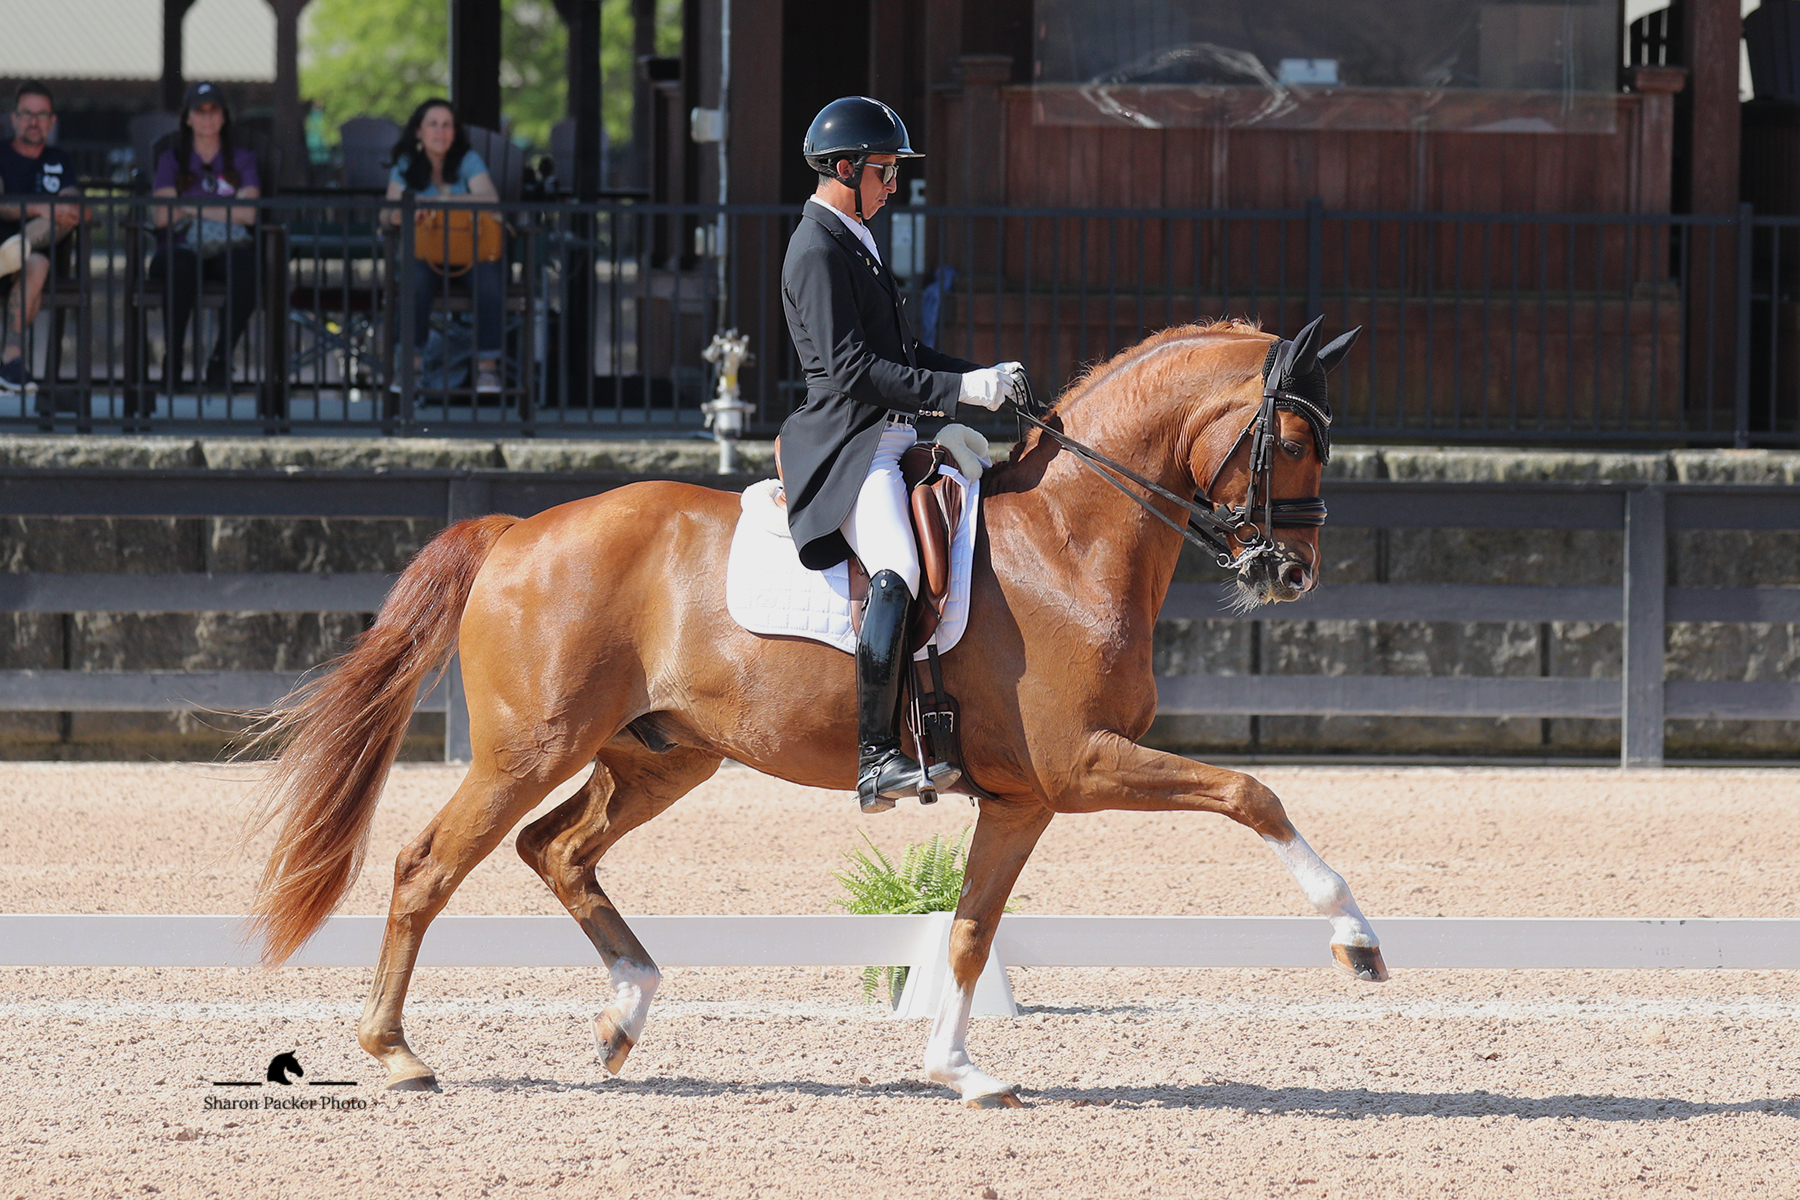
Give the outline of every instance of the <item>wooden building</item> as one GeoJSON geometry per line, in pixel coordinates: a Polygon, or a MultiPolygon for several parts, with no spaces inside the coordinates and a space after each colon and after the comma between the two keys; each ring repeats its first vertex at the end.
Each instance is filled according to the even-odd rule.
{"type": "MultiPolygon", "coordinates": [[[[1725,305],[1706,303],[1704,337],[1691,328],[1678,275],[1730,293],[1729,238],[1699,237],[1672,254],[1668,227],[1477,223],[1473,216],[1654,217],[1676,211],[1736,211],[1738,0],[1687,0],[1672,11],[1688,60],[1627,68],[1623,0],[1543,5],[1420,0],[1269,0],[1256,4],[1195,5],[1167,0],[785,0],[730,3],[729,196],[736,203],[798,205],[814,184],[797,151],[810,116],[839,94],[875,94],[900,110],[923,149],[927,204],[1004,210],[1158,209],[1169,218],[1088,228],[1009,214],[956,233],[955,217],[932,220],[927,260],[957,269],[963,291],[943,344],[976,359],[1028,356],[1038,378],[1062,381],[1081,364],[1172,321],[1253,311],[1271,328],[1292,328],[1318,300],[1345,294],[1332,319],[1369,324],[1382,366],[1351,386],[1350,405],[1392,409],[1397,428],[1451,392],[1472,406],[1552,394],[1567,419],[1664,424],[1735,346],[1725,305]],[[1461,300],[1471,279],[1500,279],[1516,295],[1526,260],[1534,298],[1505,329],[1461,300]],[[1308,205],[1392,216],[1379,231],[1330,222],[1308,233],[1308,205]],[[1110,289],[1104,333],[1092,312],[1048,302],[1084,285],[1110,289]],[[1291,214],[1284,227],[1200,218],[1249,212],[1291,214]],[[1468,224],[1405,227],[1406,215],[1472,214],[1468,224]],[[1474,379],[1455,364],[1474,358],[1509,364],[1474,379]],[[1308,236],[1324,257],[1308,267],[1308,236]]],[[[691,0],[683,99],[717,107],[723,0],[691,0]]],[[[666,198],[709,201],[719,194],[712,152],[704,147],[680,197],[661,187],[666,198]]],[[[744,291],[737,306],[749,324],[772,309],[744,291]]],[[[766,279],[740,271],[740,289],[766,287],[766,279]]]]}

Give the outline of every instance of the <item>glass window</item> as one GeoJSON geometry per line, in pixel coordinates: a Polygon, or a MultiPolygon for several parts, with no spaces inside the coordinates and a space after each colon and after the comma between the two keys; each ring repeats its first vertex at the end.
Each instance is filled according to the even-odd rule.
{"type": "Polygon", "coordinates": [[[1272,122],[1300,127],[1335,124],[1348,128],[1477,127],[1499,121],[1514,129],[1581,124],[1583,109],[1610,113],[1613,105],[1583,102],[1615,94],[1620,50],[1620,0],[1568,0],[1562,3],[1512,3],[1469,0],[1036,0],[1034,80],[1042,88],[1077,91],[1073,107],[1117,108],[1109,117],[1143,124],[1272,122]],[[1509,93],[1509,102],[1462,93],[1509,93]]]}

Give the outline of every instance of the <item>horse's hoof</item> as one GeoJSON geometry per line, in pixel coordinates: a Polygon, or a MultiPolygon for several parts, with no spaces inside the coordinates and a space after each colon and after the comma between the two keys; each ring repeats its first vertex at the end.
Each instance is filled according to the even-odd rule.
{"type": "Polygon", "coordinates": [[[1338,965],[1344,970],[1365,982],[1386,982],[1390,977],[1379,948],[1334,944],[1331,948],[1338,965]]]}
{"type": "Polygon", "coordinates": [[[384,1090],[400,1092],[417,1092],[440,1093],[441,1091],[434,1074],[428,1072],[422,1075],[418,1074],[399,1076],[391,1076],[384,1085],[384,1090]]]}
{"type": "Polygon", "coordinates": [[[614,1076],[619,1075],[635,1043],[616,1022],[610,1008],[595,1019],[595,1035],[598,1052],[608,1073],[614,1076]]]}
{"type": "Polygon", "coordinates": [[[965,1107],[975,1109],[1023,1108],[1024,1104],[1017,1096],[1013,1090],[1009,1089],[1001,1092],[990,1093],[970,1098],[965,1101],[965,1107]]]}

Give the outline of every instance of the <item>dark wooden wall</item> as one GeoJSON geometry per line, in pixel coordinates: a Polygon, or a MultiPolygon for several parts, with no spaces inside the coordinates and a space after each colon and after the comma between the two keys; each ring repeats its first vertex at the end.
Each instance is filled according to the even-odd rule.
{"type": "Polygon", "coordinates": [[[1639,68],[1638,89],[1620,94],[1612,130],[1598,133],[1523,133],[1234,128],[1145,128],[1124,124],[1053,124],[1042,121],[1032,88],[988,83],[945,93],[935,129],[932,199],[940,203],[1002,203],[1013,206],[1232,208],[1293,209],[1316,196],[1328,207],[1360,210],[1537,213],[1654,213],[1670,211],[1673,93],[1682,80],[1677,68],[1639,68]]]}

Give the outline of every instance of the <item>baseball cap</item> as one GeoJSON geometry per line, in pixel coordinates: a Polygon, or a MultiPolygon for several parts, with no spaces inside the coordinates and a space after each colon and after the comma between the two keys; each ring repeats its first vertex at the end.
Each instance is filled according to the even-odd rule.
{"type": "Polygon", "coordinates": [[[187,89],[183,105],[184,109],[191,109],[202,103],[216,104],[222,109],[229,111],[229,105],[222,90],[216,83],[203,81],[191,84],[187,89]]]}

